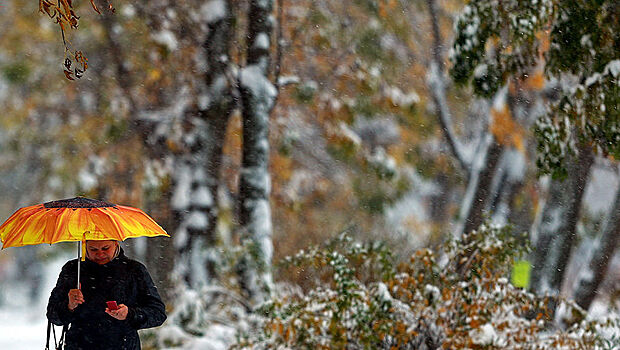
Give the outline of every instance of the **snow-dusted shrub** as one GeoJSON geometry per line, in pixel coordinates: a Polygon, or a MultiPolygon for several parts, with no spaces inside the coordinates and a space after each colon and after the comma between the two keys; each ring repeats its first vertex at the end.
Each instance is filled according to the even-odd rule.
{"type": "Polygon", "coordinates": [[[245,319],[250,317],[248,312],[250,308],[244,299],[231,289],[216,285],[207,285],[199,289],[179,288],[176,292],[174,304],[174,309],[169,312],[167,320],[162,327],[142,331],[141,336],[143,349],[147,350],[154,349],[189,349],[226,350],[230,344],[234,342],[238,330],[245,319]]]}
{"type": "Polygon", "coordinates": [[[254,331],[247,334],[234,349],[610,349],[619,344],[611,336],[603,337],[604,331],[617,327],[619,323],[586,321],[585,313],[572,303],[564,300],[565,314],[573,317],[565,329],[558,328],[545,311],[550,299],[536,296],[511,285],[507,277],[514,260],[525,252],[506,228],[483,226],[478,230],[464,236],[460,240],[449,242],[437,253],[427,249],[416,252],[407,263],[394,264],[387,248],[379,244],[355,244],[348,236],[342,236],[323,247],[316,247],[288,258],[288,262],[300,268],[317,268],[331,271],[328,278],[307,292],[278,295],[261,307],[260,312],[265,316],[256,320],[254,331]]]}

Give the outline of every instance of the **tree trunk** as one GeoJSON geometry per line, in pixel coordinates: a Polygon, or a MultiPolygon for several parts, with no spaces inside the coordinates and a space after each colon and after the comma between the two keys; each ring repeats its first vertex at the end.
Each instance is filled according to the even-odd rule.
{"type": "Polygon", "coordinates": [[[581,207],[581,201],[588,178],[590,169],[593,162],[593,155],[589,149],[581,147],[578,160],[569,170],[569,176],[565,181],[551,180],[548,199],[543,210],[542,220],[538,229],[538,238],[533,257],[533,264],[530,287],[532,291],[539,293],[550,293],[555,295],[559,294],[576,235],[576,227],[581,207]]]}
{"type": "Polygon", "coordinates": [[[607,272],[610,261],[614,255],[620,239],[620,187],[616,193],[616,200],[610,212],[601,234],[597,247],[594,251],[587,268],[580,274],[580,278],[576,284],[577,288],[574,294],[576,303],[585,310],[589,309],[607,272]]]}
{"type": "MultiPolygon", "coordinates": [[[[216,241],[216,229],[218,217],[218,210],[217,197],[226,131],[231,114],[235,107],[235,97],[233,93],[233,81],[230,69],[230,47],[233,36],[231,23],[232,19],[231,5],[230,0],[226,2],[226,14],[208,24],[208,34],[204,46],[209,67],[206,73],[205,80],[208,92],[209,102],[205,109],[201,111],[201,118],[205,121],[207,136],[210,141],[205,152],[206,161],[205,165],[206,183],[205,189],[212,200],[211,205],[206,206],[207,225],[205,231],[205,242],[208,249],[214,249],[216,241]]],[[[207,254],[206,271],[211,276],[215,276],[215,267],[214,254],[207,254]]]]}
{"type": "Polygon", "coordinates": [[[215,275],[215,257],[213,252],[216,241],[216,228],[218,217],[217,194],[225,134],[227,125],[234,107],[234,98],[230,70],[230,43],[233,37],[231,27],[232,20],[230,3],[226,2],[223,15],[212,17],[208,23],[208,34],[203,45],[208,66],[205,76],[205,95],[198,100],[198,110],[186,110],[184,144],[185,152],[178,161],[173,179],[175,190],[172,200],[174,213],[179,223],[179,231],[185,238],[178,247],[182,263],[178,267],[187,285],[195,287],[202,283],[209,283],[215,275]]]}
{"type": "Polygon", "coordinates": [[[491,194],[492,181],[503,150],[503,146],[496,142],[493,137],[489,135],[491,139],[490,144],[487,148],[484,157],[482,161],[483,167],[472,166],[467,192],[470,193],[473,191],[473,196],[467,195],[463,202],[463,206],[465,209],[463,218],[465,220],[463,229],[461,233],[468,233],[476,229],[482,224],[484,217],[483,212],[491,194]]]}
{"type": "Polygon", "coordinates": [[[269,199],[271,181],[268,169],[269,157],[269,142],[268,138],[269,116],[278,92],[268,78],[270,59],[269,47],[273,24],[271,14],[274,0],[265,1],[251,0],[249,14],[247,66],[240,71],[240,89],[243,125],[243,137],[242,164],[239,187],[239,216],[242,242],[249,253],[239,266],[243,288],[253,302],[261,302],[269,293],[272,285],[271,262],[273,253],[272,238],[272,226],[269,199]]]}

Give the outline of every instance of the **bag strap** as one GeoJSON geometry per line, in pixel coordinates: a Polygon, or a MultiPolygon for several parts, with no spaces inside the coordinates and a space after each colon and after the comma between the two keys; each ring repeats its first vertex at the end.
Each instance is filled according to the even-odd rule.
{"type": "Polygon", "coordinates": [[[57,350],[61,350],[65,348],[64,347],[65,335],[68,328],[68,325],[63,325],[62,332],[60,336],[60,338],[56,348],[57,350]]]}
{"type": "Polygon", "coordinates": [[[49,321],[48,320],[47,331],[47,338],[46,343],[45,350],[49,350],[50,336],[52,334],[53,334],[54,342],[54,349],[58,350],[62,350],[64,346],[65,335],[68,328],[68,326],[67,325],[63,325],[62,332],[59,339],[57,339],[54,325],[49,321]]]}
{"type": "Polygon", "coordinates": [[[47,334],[45,350],[49,350],[50,330],[51,332],[51,323],[48,319],[47,332],[47,334]]]}

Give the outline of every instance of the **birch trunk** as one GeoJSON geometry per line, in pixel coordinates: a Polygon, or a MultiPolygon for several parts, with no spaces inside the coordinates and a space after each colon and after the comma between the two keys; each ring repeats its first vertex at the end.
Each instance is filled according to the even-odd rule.
{"type": "Polygon", "coordinates": [[[200,190],[205,192],[205,197],[211,198],[210,202],[205,204],[201,209],[205,212],[207,222],[204,231],[204,239],[208,251],[205,268],[210,277],[215,275],[215,258],[212,251],[216,241],[216,229],[218,217],[218,210],[217,197],[223,153],[223,146],[225,142],[226,128],[235,105],[229,54],[233,36],[232,29],[232,21],[231,2],[226,0],[225,15],[213,21],[208,24],[208,33],[204,46],[209,67],[205,76],[205,81],[207,88],[208,103],[205,109],[200,111],[200,116],[205,122],[205,138],[209,141],[205,144],[204,157],[205,155],[204,170],[206,177],[204,187],[200,190]]]}
{"type": "Polygon", "coordinates": [[[269,293],[272,285],[271,264],[273,247],[272,242],[272,225],[269,201],[270,187],[270,177],[268,169],[269,157],[269,142],[268,138],[269,116],[278,92],[268,78],[270,59],[269,51],[273,26],[273,19],[271,15],[273,7],[273,0],[267,1],[254,0],[250,2],[248,35],[247,64],[240,72],[240,89],[243,125],[242,167],[240,176],[238,205],[242,240],[249,253],[240,265],[240,271],[242,286],[252,301],[260,303],[269,293]]]}
{"type": "Polygon", "coordinates": [[[533,257],[533,265],[530,286],[531,290],[538,293],[548,293],[558,296],[572,250],[576,234],[576,226],[581,208],[581,202],[593,160],[593,156],[590,150],[581,147],[579,158],[569,171],[569,177],[564,181],[552,180],[549,189],[549,196],[544,208],[540,225],[537,231],[538,237],[533,257]]]}
{"type": "Polygon", "coordinates": [[[497,143],[491,135],[492,140],[485,153],[483,163],[483,167],[479,169],[472,168],[471,175],[469,181],[468,192],[473,190],[473,195],[469,203],[464,203],[463,206],[469,209],[464,216],[465,222],[463,229],[461,233],[468,233],[478,228],[482,223],[484,218],[483,213],[491,194],[492,181],[498,166],[503,150],[503,146],[497,143]]]}
{"type": "Polygon", "coordinates": [[[610,262],[614,255],[620,239],[620,187],[616,193],[616,199],[607,219],[601,234],[600,239],[596,248],[585,271],[580,274],[574,296],[575,302],[585,310],[589,309],[607,272],[610,262]]]}

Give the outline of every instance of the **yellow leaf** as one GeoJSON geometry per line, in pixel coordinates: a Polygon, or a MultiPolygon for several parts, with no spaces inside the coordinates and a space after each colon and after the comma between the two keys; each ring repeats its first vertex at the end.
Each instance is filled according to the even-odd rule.
{"type": "Polygon", "coordinates": [[[491,109],[492,121],[489,128],[499,144],[512,146],[524,153],[523,138],[524,131],[522,127],[514,121],[507,104],[503,103],[501,107],[495,107],[491,109]]]}

